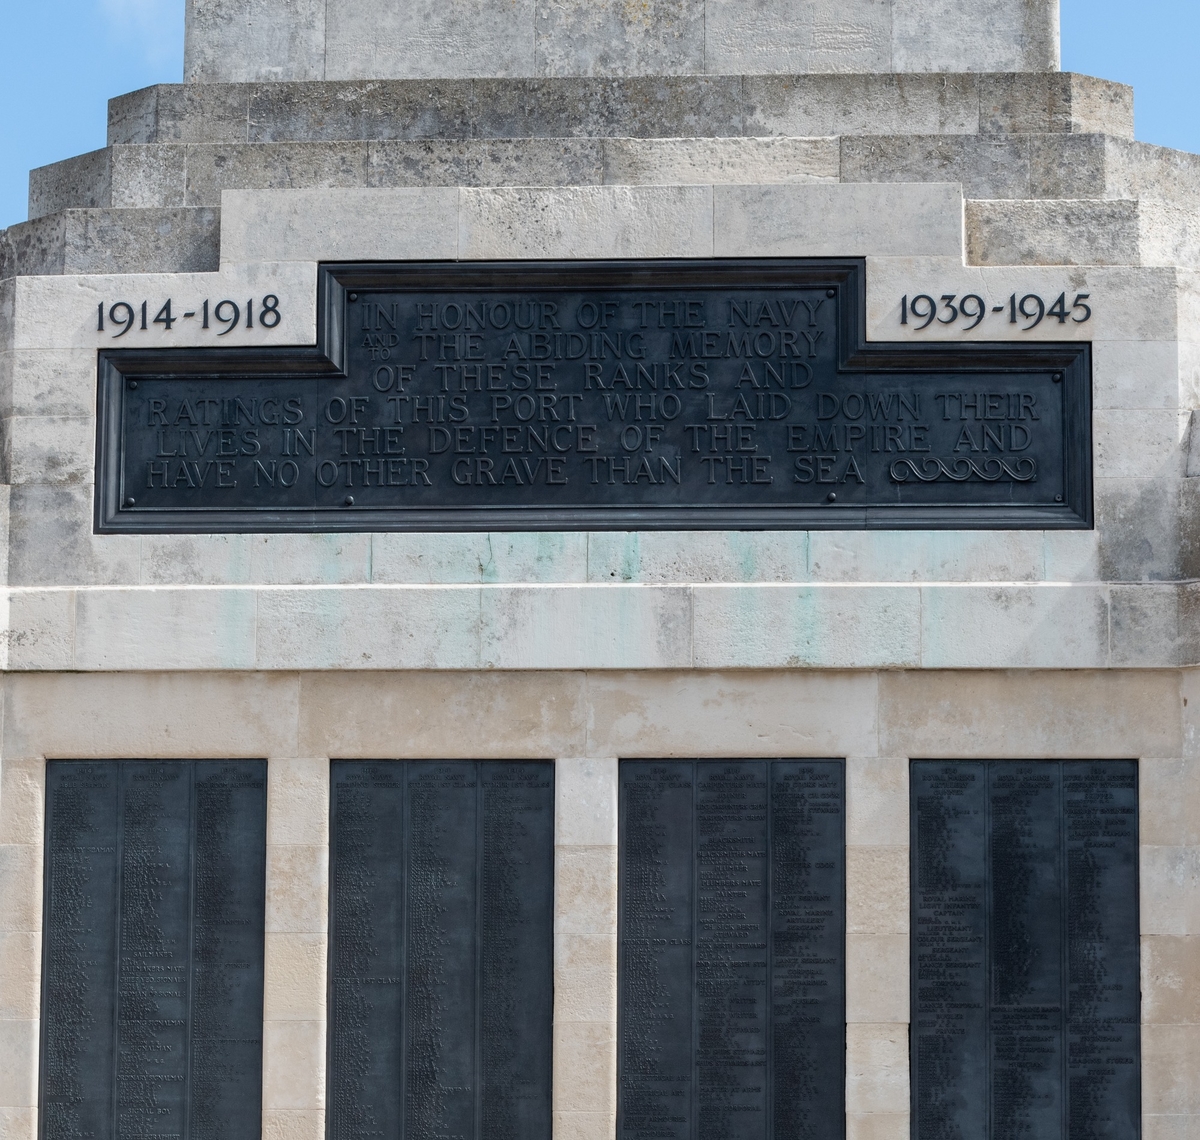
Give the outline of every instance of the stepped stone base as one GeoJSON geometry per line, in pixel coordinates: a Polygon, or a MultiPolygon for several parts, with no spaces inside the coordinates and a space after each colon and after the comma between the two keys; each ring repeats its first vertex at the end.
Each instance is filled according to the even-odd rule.
{"type": "Polygon", "coordinates": [[[176,208],[128,209],[68,209],[0,231],[0,278],[57,274],[201,272],[215,270],[219,262],[219,210],[211,208],[176,208]]]}
{"type": "Polygon", "coordinates": [[[349,188],[759,184],[782,183],[960,183],[967,201],[965,257],[974,264],[1104,264],[1200,266],[1200,157],[1133,142],[1132,94],[1123,86],[1070,73],[1037,74],[718,76],[421,80],[159,85],[110,101],[108,146],[31,172],[29,221],[0,236],[0,277],[57,273],[211,270],[220,262],[219,209],[226,190],[349,188]]]}
{"type": "Polygon", "coordinates": [[[156,85],[110,100],[108,143],[327,141],[365,139],[559,137],[645,137],[762,135],[1071,133],[1098,132],[1133,138],[1133,91],[1126,86],[1073,73],[754,75],[529,79],[475,79],[156,85]]]}

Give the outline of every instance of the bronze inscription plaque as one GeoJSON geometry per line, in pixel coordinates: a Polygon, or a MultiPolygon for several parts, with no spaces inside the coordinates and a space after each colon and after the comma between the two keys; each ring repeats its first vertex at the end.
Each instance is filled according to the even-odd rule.
{"type": "Polygon", "coordinates": [[[323,266],[315,349],[113,350],[101,354],[96,519],[97,531],[457,530],[706,528],[1087,527],[1091,525],[1090,349],[1086,344],[866,343],[863,262],[774,260],[323,266]]]}
{"type": "Polygon", "coordinates": [[[762,1140],[773,1138],[834,1140],[845,1135],[845,932],[844,769],[841,761],[800,760],[623,761],[620,766],[618,1032],[618,1140],[762,1140]]]}

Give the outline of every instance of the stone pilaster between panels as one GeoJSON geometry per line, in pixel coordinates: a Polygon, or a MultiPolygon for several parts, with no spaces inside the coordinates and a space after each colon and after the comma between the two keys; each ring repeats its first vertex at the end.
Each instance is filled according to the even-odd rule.
{"type": "Polygon", "coordinates": [[[1181,755],[1167,758],[1143,757],[1139,763],[1139,815],[1141,906],[1142,1076],[1143,1131],[1148,1140],[1193,1134],[1200,1125],[1200,928],[1200,673],[1191,669],[1180,674],[1181,755]]]}
{"type": "Polygon", "coordinates": [[[846,901],[847,1068],[846,1099],[848,1136],[857,1140],[895,1140],[908,1135],[909,1069],[908,1042],[909,1004],[909,833],[908,758],[861,756],[847,758],[846,901]]]}
{"type": "Polygon", "coordinates": [[[33,1140],[37,1135],[38,1056],[40,1021],[40,990],[45,763],[41,758],[0,760],[0,1140],[33,1140]]]}
{"type": "Polygon", "coordinates": [[[320,1140],[324,1135],[326,1048],[326,962],[328,931],[329,761],[324,758],[271,758],[268,762],[263,1090],[263,1129],[266,1140],[320,1140]]]}
{"type": "Polygon", "coordinates": [[[555,1140],[609,1140],[615,1127],[616,1095],[617,971],[617,859],[618,761],[612,758],[560,759],[556,762],[555,877],[554,939],[555,959],[553,1104],[555,1140]]]}

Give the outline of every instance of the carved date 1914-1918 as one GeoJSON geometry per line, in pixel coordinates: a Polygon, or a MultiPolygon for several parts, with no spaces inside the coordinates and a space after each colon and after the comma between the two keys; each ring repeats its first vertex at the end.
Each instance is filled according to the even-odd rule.
{"type": "MultiPolygon", "coordinates": [[[[862,262],[759,261],[324,267],[317,350],[113,351],[102,355],[97,527],[101,530],[558,529],[675,527],[1090,526],[1089,350],[1087,345],[884,345],[864,343],[862,262]]],[[[232,328],[240,317],[273,327],[280,317],[274,297],[255,307],[220,301],[210,314],[232,328]]],[[[111,305],[109,317],[129,327],[138,311],[111,305]]]]}
{"type": "Polygon", "coordinates": [[[96,333],[110,334],[112,339],[119,339],[131,331],[172,331],[176,323],[183,322],[185,326],[214,331],[216,336],[223,336],[240,327],[248,328],[275,329],[282,321],[279,297],[268,293],[259,300],[251,297],[243,304],[231,299],[212,301],[208,298],[186,308],[175,305],[172,298],[167,298],[160,306],[145,299],[138,304],[122,300],[109,304],[98,302],[96,333]]]}

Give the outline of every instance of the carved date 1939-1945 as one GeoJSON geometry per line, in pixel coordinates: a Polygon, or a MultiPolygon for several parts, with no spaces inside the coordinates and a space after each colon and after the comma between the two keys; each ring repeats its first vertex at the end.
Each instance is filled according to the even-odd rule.
{"type": "Polygon", "coordinates": [[[244,307],[237,301],[228,298],[213,302],[209,298],[180,312],[175,309],[172,298],[167,298],[152,316],[153,304],[143,299],[139,305],[125,301],[117,301],[111,304],[101,301],[97,307],[97,333],[110,333],[113,339],[120,338],[135,328],[139,331],[157,331],[156,326],[169,333],[181,320],[189,325],[198,319],[200,330],[216,330],[214,335],[225,336],[237,327],[275,329],[282,320],[278,295],[267,294],[258,301],[252,297],[246,300],[244,307]]]}
{"type": "Polygon", "coordinates": [[[1020,296],[1014,292],[1006,303],[989,306],[982,296],[972,293],[961,296],[953,293],[942,294],[937,300],[928,293],[902,296],[900,308],[900,324],[921,332],[936,323],[946,326],[957,325],[961,320],[961,331],[968,332],[978,327],[989,314],[1007,316],[1008,325],[1018,325],[1023,332],[1032,331],[1048,318],[1055,318],[1059,325],[1087,323],[1092,317],[1092,309],[1087,303],[1091,295],[1084,292],[1076,293],[1073,301],[1068,305],[1068,294],[1064,291],[1050,304],[1038,294],[1030,293],[1020,296]]]}

